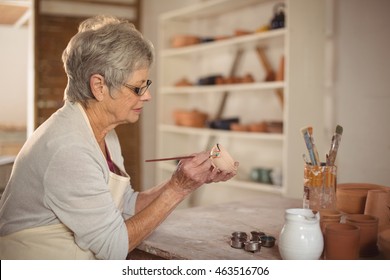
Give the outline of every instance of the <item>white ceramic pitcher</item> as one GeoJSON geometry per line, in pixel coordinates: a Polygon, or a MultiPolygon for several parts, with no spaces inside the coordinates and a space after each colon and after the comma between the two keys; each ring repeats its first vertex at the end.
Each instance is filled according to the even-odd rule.
{"type": "Polygon", "coordinates": [[[319,213],[316,214],[310,209],[292,208],[294,209],[287,209],[285,213],[285,223],[281,231],[279,238],[279,249],[282,259],[289,260],[312,260],[319,259],[322,253],[324,245],[323,236],[320,227],[320,222],[319,213]]]}

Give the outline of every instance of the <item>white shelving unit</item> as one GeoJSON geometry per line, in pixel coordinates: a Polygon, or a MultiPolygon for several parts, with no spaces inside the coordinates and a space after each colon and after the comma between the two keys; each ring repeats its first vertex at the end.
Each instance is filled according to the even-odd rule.
{"type": "MultiPolygon", "coordinates": [[[[233,157],[240,162],[239,172],[234,180],[216,185],[205,186],[197,199],[192,198],[192,204],[202,204],[201,197],[207,197],[207,204],[223,200],[238,199],[264,192],[276,193],[292,197],[301,197],[303,169],[302,155],[305,151],[304,143],[300,133],[300,128],[308,124],[313,125],[316,135],[316,143],[320,146],[324,138],[323,109],[322,105],[324,60],[322,40],[325,40],[324,28],[325,20],[324,9],[325,1],[296,0],[292,1],[260,0],[211,0],[162,15],[159,20],[158,79],[158,129],[157,150],[160,157],[183,155],[210,148],[210,144],[219,143],[226,147],[233,157]],[[268,133],[240,132],[202,128],[195,128],[174,125],[173,111],[177,109],[195,109],[207,113],[210,120],[215,117],[225,92],[229,92],[223,118],[238,117],[243,124],[265,121],[282,121],[284,125],[283,133],[268,133]],[[273,16],[274,5],[281,2],[286,4],[286,27],[267,31],[178,48],[172,48],[170,41],[175,35],[184,34],[208,37],[234,34],[235,30],[246,30],[253,31],[269,23],[273,16]],[[228,76],[235,55],[238,49],[244,50],[237,69],[237,76],[252,75],[255,81],[251,83],[200,86],[196,85],[199,78],[214,75],[228,76]],[[263,47],[272,66],[276,72],[281,58],[285,57],[285,66],[284,81],[265,82],[265,72],[256,53],[255,47],[263,47]],[[263,184],[251,181],[250,176],[252,168],[269,168],[282,170],[283,180],[281,185],[263,184]],[[195,85],[175,88],[174,83],[185,77],[195,85]],[[282,90],[284,94],[284,105],[282,107],[275,90],[282,90]]],[[[157,179],[160,181],[170,176],[175,167],[175,163],[159,162],[157,166],[157,179]]]]}

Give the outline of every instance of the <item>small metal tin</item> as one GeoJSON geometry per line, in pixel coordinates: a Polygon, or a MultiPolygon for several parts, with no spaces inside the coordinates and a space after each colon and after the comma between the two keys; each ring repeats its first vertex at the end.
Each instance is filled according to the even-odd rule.
{"type": "Polygon", "coordinates": [[[232,233],[232,237],[237,238],[243,238],[247,239],[247,234],[248,233],[244,232],[237,231],[232,233]]]}
{"type": "Polygon", "coordinates": [[[266,235],[264,235],[260,237],[262,244],[262,246],[267,247],[269,248],[274,246],[275,244],[276,238],[272,236],[266,235]]]}
{"type": "Polygon", "coordinates": [[[244,248],[244,243],[248,240],[245,238],[241,238],[231,237],[231,241],[230,243],[231,247],[238,249],[240,249],[244,248]]]}
{"type": "Polygon", "coordinates": [[[246,242],[245,242],[244,246],[244,250],[246,251],[256,253],[254,252],[259,252],[261,248],[261,243],[258,241],[248,241],[246,242]]]}
{"type": "Polygon", "coordinates": [[[262,240],[259,238],[264,235],[265,235],[265,233],[260,231],[251,231],[251,241],[258,241],[262,240]]]}

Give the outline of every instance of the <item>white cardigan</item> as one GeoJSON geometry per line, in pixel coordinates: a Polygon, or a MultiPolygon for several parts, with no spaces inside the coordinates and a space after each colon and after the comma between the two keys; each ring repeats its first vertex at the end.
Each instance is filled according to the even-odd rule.
{"type": "MultiPolygon", "coordinates": [[[[24,229],[62,223],[74,232],[75,240],[79,247],[90,250],[100,259],[125,259],[128,249],[128,237],[124,219],[134,215],[135,204],[138,193],[133,190],[129,184],[128,190],[125,195],[124,209],[122,213],[115,206],[108,186],[109,174],[108,164],[99,147],[82,107],[78,104],[73,104],[67,101],[64,106],[55,113],[44,123],[39,127],[27,141],[16,158],[10,179],[0,202],[0,237],[24,229]]],[[[113,162],[124,171],[123,159],[118,139],[115,131],[111,131],[106,137],[106,143],[113,162]]]]}

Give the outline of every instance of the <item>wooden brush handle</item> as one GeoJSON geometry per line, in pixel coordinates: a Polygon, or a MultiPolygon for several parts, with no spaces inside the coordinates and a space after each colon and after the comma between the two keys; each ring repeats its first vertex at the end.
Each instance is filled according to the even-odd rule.
{"type": "Polygon", "coordinates": [[[152,162],[163,161],[176,160],[187,159],[195,157],[193,156],[181,156],[177,157],[170,157],[166,158],[150,159],[144,161],[146,162],[152,162]]]}

